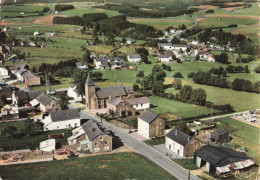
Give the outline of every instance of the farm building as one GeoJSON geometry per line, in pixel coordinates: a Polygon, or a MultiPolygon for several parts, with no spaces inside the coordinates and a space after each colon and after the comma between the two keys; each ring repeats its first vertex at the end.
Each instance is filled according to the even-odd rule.
{"type": "Polygon", "coordinates": [[[128,99],[127,101],[134,109],[138,110],[142,110],[149,109],[150,107],[150,99],[149,101],[148,97],[142,97],[138,98],[128,99]]]}
{"type": "Polygon", "coordinates": [[[199,150],[195,152],[194,157],[194,162],[199,168],[205,165],[206,165],[206,171],[211,173],[215,173],[217,175],[221,175],[234,172],[234,171],[241,170],[245,170],[255,165],[255,161],[243,153],[241,152],[236,151],[229,148],[219,147],[207,145],[205,145],[199,150]]]}
{"type": "Polygon", "coordinates": [[[58,102],[58,101],[51,97],[43,93],[42,93],[36,97],[36,98],[31,101],[30,102],[31,106],[36,107],[36,106],[40,108],[40,111],[44,113],[47,112],[60,110],[60,106],[58,102]]]}
{"type": "Polygon", "coordinates": [[[231,139],[231,138],[228,131],[224,129],[220,129],[222,130],[218,130],[213,132],[206,132],[206,139],[211,142],[218,143],[225,143],[230,141],[231,139]]]}
{"type": "Polygon", "coordinates": [[[138,54],[132,54],[134,55],[129,55],[128,58],[129,63],[130,62],[137,63],[141,62],[141,56],[138,54]]]}
{"type": "Polygon", "coordinates": [[[79,90],[78,90],[76,85],[72,85],[69,89],[68,87],[67,94],[67,96],[74,99],[76,101],[81,102],[83,100],[84,96],[83,95],[83,99],[82,97],[79,93],[79,90]]]}
{"type": "Polygon", "coordinates": [[[122,99],[119,97],[112,97],[114,98],[109,99],[107,103],[107,107],[108,109],[113,111],[115,116],[118,118],[129,116],[134,116],[135,114],[135,110],[126,100],[122,99]]]}
{"type": "Polygon", "coordinates": [[[56,140],[54,139],[50,139],[40,142],[39,147],[40,150],[48,152],[53,151],[56,149],[56,140]]]}
{"type": "Polygon", "coordinates": [[[44,131],[49,131],[63,129],[75,128],[80,126],[81,120],[80,114],[78,109],[67,109],[69,110],[54,111],[50,112],[48,116],[44,117],[46,118],[42,120],[44,127],[43,125],[44,131]]]}

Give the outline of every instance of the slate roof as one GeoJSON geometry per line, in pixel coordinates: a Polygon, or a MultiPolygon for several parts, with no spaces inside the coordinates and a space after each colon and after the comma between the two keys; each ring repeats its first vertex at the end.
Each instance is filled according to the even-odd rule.
{"type": "Polygon", "coordinates": [[[63,121],[75,119],[80,119],[80,117],[79,110],[77,109],[66,109],[68,110],[54,111],[50,112],[50,116],[53,122],[63,121]]]}
{"type": "Polygon", "coordinates": [[[173,129],[169,132],[166,134],[166,138],[167,137],[181,145],[184,146],[192,139],[192,137],[185,133],[181,131],[176,128],[173,129]]]}
{"type": "Polygon", "coordinates": [[[94,81],[93,81],[91,73],[90,72],[86,81],[86,84],[89,85],[95,85],[94,81]]]}
{"type": "Polygon", "coordinates": [[[199,150],[195,152],[195,156],[197,156],[204,160],[204,161],[208,162],[212,165],[216,167],[221,167],[232,163],[246,160],[251,158],[246,155],[242,153],[229,148],[219,147],[207,145],[205,145],[199,150]]]}
{"type": "Polygon", "coordinates": [[[158,43],[158,46],[172,46],[172,43],[158,43]]]}
{"type": "Polygon", "coordinates": [[[138,54],[132,54],[134,55],[129,55],[130,60],[131,59],[140,58],[142,57],[138,54]]]}
{"type": "Polygon", "coordinates": [[[85,132],[87,136],[90,141],[94,140],[97,136],[105,134],[99,129],[99,128],[95,122],[92,121],[94,120],[88,120],[87,122],[82,125],[82,127],[85,132]]]}
{"type": "Polygon", "coordinates": [[[125,102],[125,100],[122,100],[122,99],[118,97],[113,97],[115,98],[111,98],[107,103],[113,105],[114,106],[118,106],[121,102],[125,102]]]}
{"type": "Polygon", "coordinates": [[[128,103],[132,105],[143,104],[150,103],[150,100],[146,97],[139,97],[141,98],[136,98],[127,100],[128,103]]]}
{"type": "Polygon", "coordinates": [[[146,111],[142,113],[139,117],[139,119],[141,119],[146,122],[150,124],[151,123],[158,117],[158,115],[153,113],[149,111],[146,111]]]}
{"type": "Polygon", "coordinates": [[[39,77],[38,76],[34,74],[34,73],[29,70],[25,70],[27,71],[22,72],[22,74],[21,74],[23,78],[27,78],[30,79],[35,77],[39,77]]]}
{"type": "Polygon", "coordinates": [[[28,98],[29,96],[29,100],[33,100],[34,99],[42,93],[43,92],[37,91],[31,91],[27,92],[27,94],[28,98]]]}
{"type": "Polygon", "coordinates": [[[19,91],[15,92],[15,97],[16,95],[17,99],[21,100],[25,100],[29,99],[27,92],[23,91],[19,91]]]}
{"type": "Polygon", "coordinates": [[[28,69],[30,67],[26,64],[21,64],[13,66],[17,69],[28,69]]]}
{"type": "Polygon", "coordinates": [[[122,86],[116,86],[114,87],[106,87],[101,89],[96,92],[97,97],[100,99],[105,99],[111,97],[122,96],[126,96],[127,94],[125,88],[122,86]]]}
{"type": "Polygon", "coordinates": [[[54,101],[54,99],[53,99],[47,95],[43,93],[42,93],[35,98],[40,104],[41,104],[45,106],[47,105],[52,101],[54,101]]]}

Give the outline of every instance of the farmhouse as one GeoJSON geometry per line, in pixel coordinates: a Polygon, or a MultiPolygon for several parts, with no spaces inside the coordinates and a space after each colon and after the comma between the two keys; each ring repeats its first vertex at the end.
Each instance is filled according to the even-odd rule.
{"type": "Polygon", "coordinates": [[[113,111],[115,116],[118,118],[129,116],[134,116],[135,114],[135,109],[125,100],[118,97],[114,97],[110,99],[109,99],[107,103],[107,106],[108,110],[113,111]]]}
{"type": "Polygon", "coordinates": [[[34,99],[39,95],[42,93],[38,91],[31,91],[27,92],[23,91],[14,91],[12,95],[12,104],[16,104],[20,107],[25,105],[26,104],[27,104],[34,99]]]}
{"type": "Polygon", "coordinates": [[[233,172],[239,170],[244,170],[249,168],[250,167],[255,165],[255,162],[249,157],[243,153],[233,150],[229,148],[219,147],[207,145],[205,145],[199,150],[195,152],[194,157],[194,162],[199,168],[205,165],[206,165],[206,171],[211,173],[215,173],[217,175],[221,175],[233,172]]]}
{"type": "Polygon", "coordinates": [[[0,100],[1,98],[0,102],[0,106],[4,106],[5,104],[4,105],[5,101],[4,103],[3,98],[6,98],[6,101],[12,97],[12,93],[13,93],[12,89],[8,87],[0,87],[0,100]]]}
{"type": "Polygon", "coordinates": [[[54,139],[50,139],[40,142],[39,147],[40,150],[43,151],[47,152],[54,151],[56,148],[56,140],[54,139]]]}
{"type": "Polygon", "coordinates": [[[222,130],[218,130],[213,132],[206,132],[206,139],[211,142],[218,143],[225,143],[230,141],[231,139],[230,135],[229,137],[229,132],[227,130],[223,129],[220,129],[222,130]]]}
{"type": "Polygon", "coordinates": [[[176,128],[175,128],[171,130],[166,134],[165,147],[180,156],[185,157],[193,156],[194,152],[200,147],[200,143],[193,138],[187,134],[181,131],[176,128]]]}
{"type": "Polygon", "coordinates": [[[128,57],[128,61],[133,63],[137,63],[141,62],[141,56],[138,54],[132,54],[134,55],[129,55],[128,57]]]}
{"type": "Polygon", "coordinates": [[[169,62],[173,60],[171,55],[165,54],[161,55],[158,57],[158,59],[161,63],[162,62],[168,63],[169,62]]]}
{"type": "Polygon", "coordinates": [[[79,127],[81,122],[81,118],[78,109],[67,109],[69,110],[54,111],[50,112],[48,116],[45,117],[42,121],[44,125],[43,127],[44,131],[49,131],[62,129],[73,128],[79,127]]]}
{"type": "Polygon", "coordinates": [[[142,110],[149,109],[150,107],[150,100],[146,97],[142,97],[138,98],[128,99],[127,102],[136,110],[142,110]]]}
{"type": "Polygon", "coordinates": [[[80,93],[79,94],[79,90],[78,90],[76,85],[72,85],[69,89],[68,87],[67,94],[67,96],[74,99],[76,101],[81,102],[83,100],[84,96],[82,97],[80,93]]]}
{"type": "Polygon", "coordinates": [[[42,93],[36,97],[36,98],[31,101],[30,102],[31,106],[35,107],[38,106],[40,108],[41,112],[45,113],[47,112],[60,110],[60,106],[58,102],[58,101],[51,97],[43,93],[42,93]]]}
{"type": "Polygon", "coordinates": [[[97,87],[94,82],[91,74],[89,74],[85,86],[85,95],[86,107],[89,109],[98,109],[107,108],[107,101],[111,98],[116,97],[120,97],[120,98],[125,100],[131,97],[134,93],[132,88],[130,87],[131,88],[120,86],[111,87],[99,88],[97,87]]]}
{"type": "Polygon", "coordinates": [[[160,137],[164,136],[165,122],[165,121],[158,116],[159,115],[153,113],[149,111],[144,111],[138,118],[138,133],[148,139],[153,138],[160,137]]]}
{"type": "Polygon", "coordinates": [[[172,43],[158,43],[158,47],[163,49],[166,50],[172,51],[173,49],[172,43]]]}
{"type": "Polygon", "coordinates": [[[28,87],[31,86],[41,85],[41,78],[37,75],[33,73],[33,72],[29,70],[29,66],[25,64],[21,64],[23,65],[19,65],[14,67],[15,71],[12,72],[17,76],[18,81],[19,80],[25,82],[28,87]]]}
{"type": "Polygon", "coordinates": [[[173,50],[177,50],[180,51],[178,50],[186,51],[188,47],[187,45],[183,44],[173,44],[173,50]]]}
{"type": "Polygon", "coordinates": [[[112,151],[112,137],[109,136],[100,130],[96,123],[92,120],[88,120],[87,122],[72,131],[72,135],[68,139],[68,144],[71,145],[76,145],[78,151],[88,151],[96,153],[101,152],[105,152],[112,151]]]}

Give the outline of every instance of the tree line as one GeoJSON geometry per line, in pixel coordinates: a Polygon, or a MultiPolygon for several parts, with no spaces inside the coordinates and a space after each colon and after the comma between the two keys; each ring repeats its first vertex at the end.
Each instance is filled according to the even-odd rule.
{"type": "Polygon", "coordinates": [[[226,78],[218,76],[212,75],[212,73],[210,72],[201,72],[200,70],[200,72],[189,74],[188,78],[192,76],[192,81],[193,79],[194,83],[201,84],[223,88],[230,88],[237,91],[244,91],[249,92],[260,93],[260,81],[254,82],[252,82],[248,80],[236,78],[231,82],[226,79],[226,78]]]}
{"type": "Polygon", "coordinates": [[[62,4],[59,4],[55,5],[55,11],[60,11],[58,12],[63,11],[64,11],[72,9],[74,9],[76,8],[72,5],[62,4]]]}

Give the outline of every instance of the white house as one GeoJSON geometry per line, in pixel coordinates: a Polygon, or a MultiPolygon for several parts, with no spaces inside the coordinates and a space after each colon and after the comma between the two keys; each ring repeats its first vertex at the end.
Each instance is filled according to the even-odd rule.
{"type": "Polygon", "coordinates": [[[146,110],[146,111],[141,114],[138,118],[138,133],[144,137],[148,139],[153,138],[160,137],[164,136],[165,122],[165,121],[158,116],[158,115],[146,110]]]}
{"type": "Polygon", "coordinates": [[[4,66],[0,66],[0,77],[3,77],[8,76],[8,71],[4,66]]]}
{"type": "Polygon", "coordinates": [[[56,149],[56,140],[54,139],[50,139],[40,142],[39,147],[40,150],[48,152],[53,151],[56,149]]]}
{"type": "Polygon", "coordinates": [[[33,33],[33,36],[35,36],[39,35],[39,32],[37,31],[33,33]]]}
{"type": "Polygon", "coordinates": [[[165,50],[169,50],[172,51],[173,50],[173,46],[172,43],[158,43],[158,46],[163,49],[165,50]]]}
{"type": "MultiPolygon", "coordinates": [[[[67,92],[67,96],[69,96],[69,97],[74,99],[76,101],[81,102],[83,100],[81,95],[80,95],[76,85],[72,85],[72,86],[68,88],[67,92]]],[[[83,97],[84,99],[84,96],[83,97]]]]}
{"type": "Polygon", "coordinates": [[[129,55],[128,58],[129,63],[130,62],[137,63],[141,62],[141,56],[138,54],[132,54],[134,55],[129,55]]]}
{"type": "Polygon", "coordinates": [[[173,60],[171,55],[167,54],[162,54],[164,55],[160,55],[158,58],[159,61],[162,62],[168,63],[169,62],[173,60]]]}
{"type": "Polygon", "coordinates": [[[188,47],[187,45],[183,44],[173,44],[173,50],[177,50],[180,51],[178,50],[186,51],[188,47]]]}
{"type": "Polygon", "coordinates": [[[171,130],[166,134],[165,145],[165,147],[173,152],[178,155],[182,157],[188,156],[192,156],[193,154],[200,146],[199,142],[194,140],[192,137],[185,133],[181,131],[176,128],[175,128],[171,130]]]}
{"type": "Polygon", "coordinates": [[[81,122],[81,118],[78,109],[67,109],[69,110],[53,111],[49,113],[49,116],[45,117],[42,121],[44,125],[44,127],[43,125],[44,131],[49,131],[62,129],[73,128],[79,127],[81,122]]]}
{"type": "Polygon", "coordinates": [[[149,109],[150,107],[150,100],[146,97],[142,97],[138,98],[128,99],[127,101],[134,109],[138,110],[142,110],[149,109]]]}

